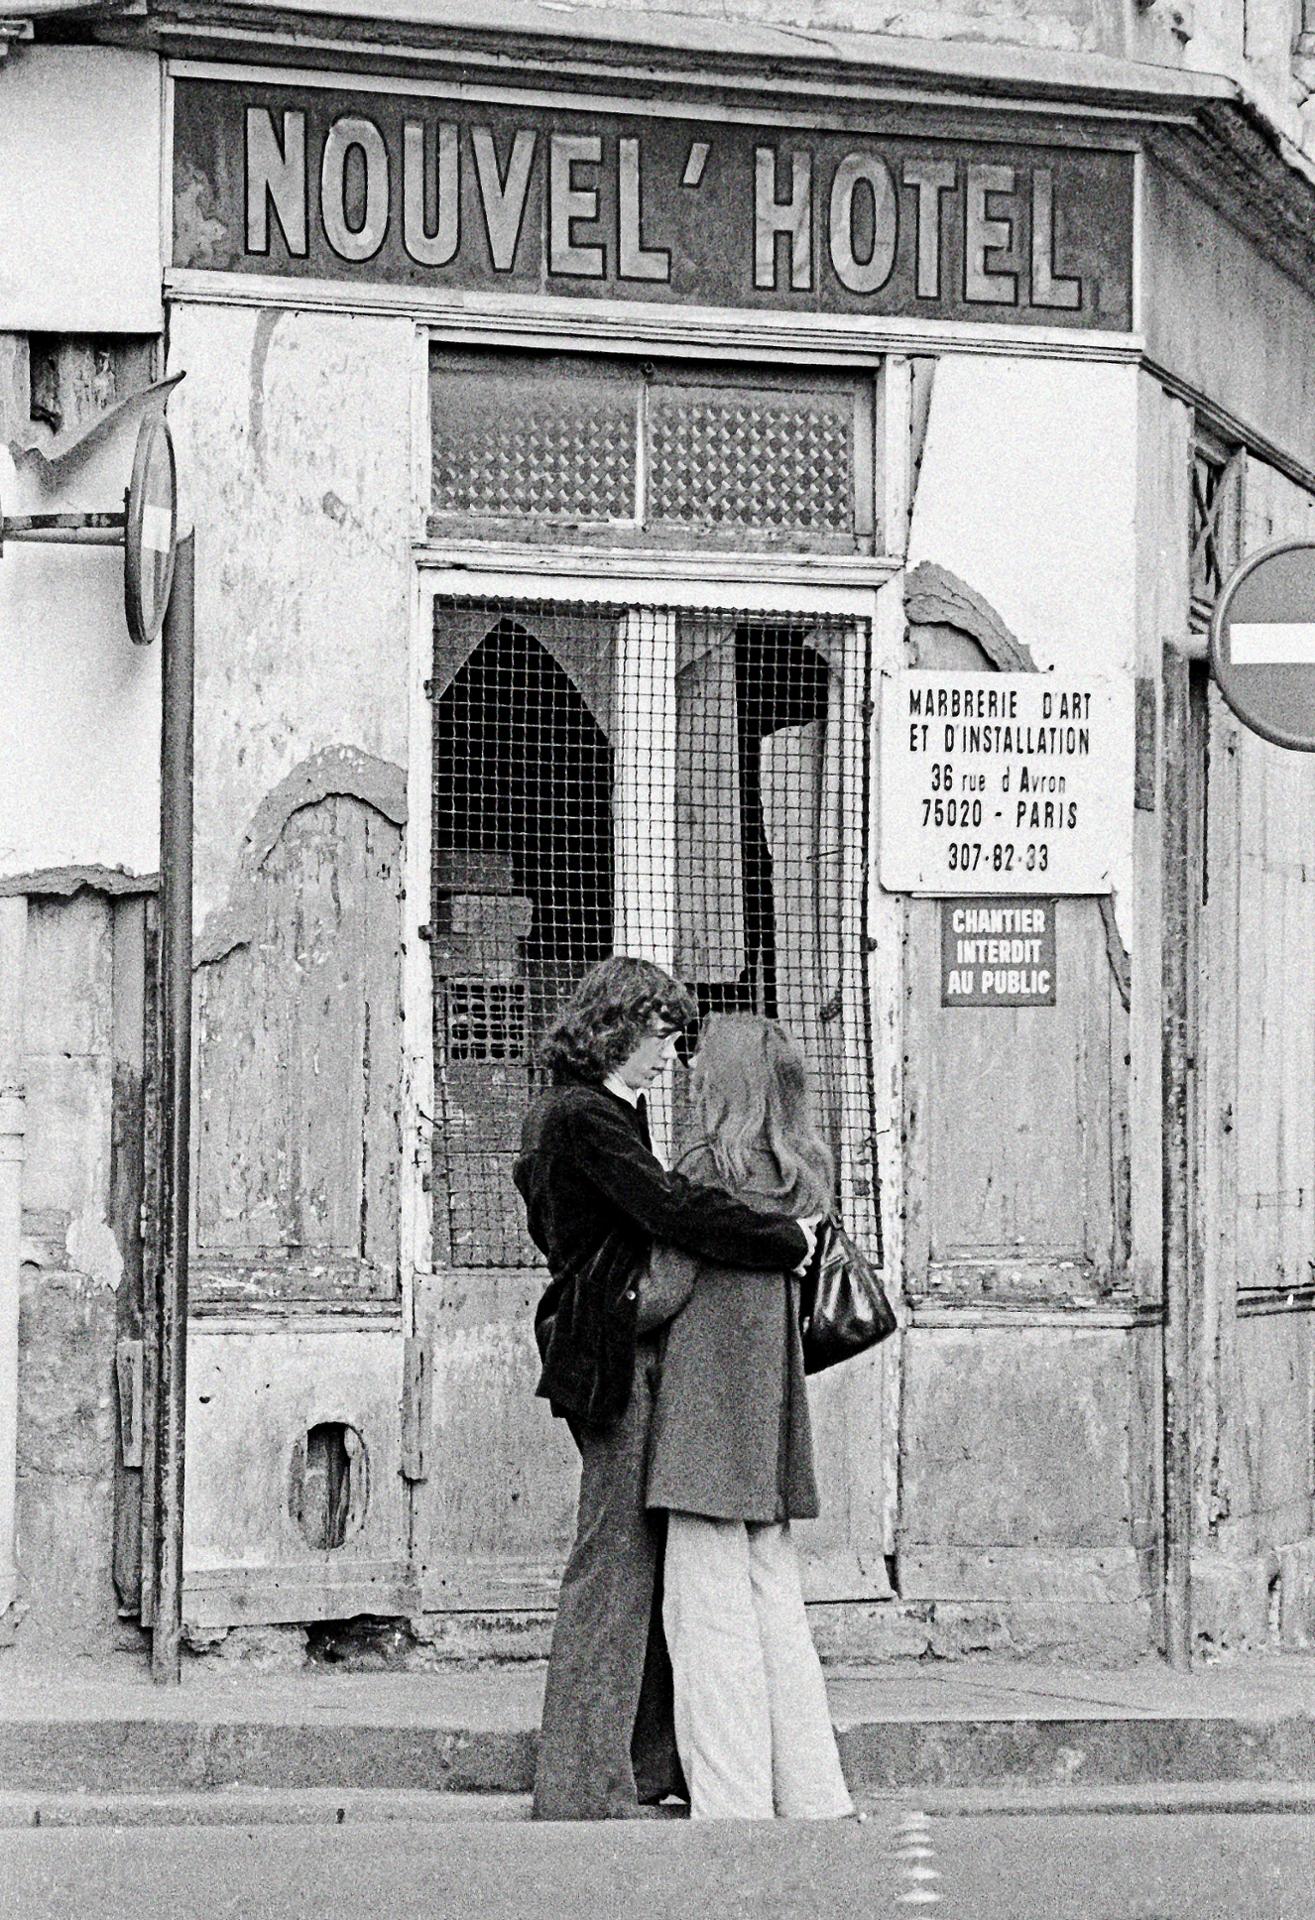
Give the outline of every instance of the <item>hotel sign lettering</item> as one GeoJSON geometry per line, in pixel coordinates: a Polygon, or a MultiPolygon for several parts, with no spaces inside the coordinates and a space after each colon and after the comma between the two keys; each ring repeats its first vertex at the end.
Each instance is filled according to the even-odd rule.
{"type": "Polygon", "coordinates": [[[564,295],[736,308],[1125,330],[1131,326],[1133,159],[1124,151],[688,117],[605,108],[373,91],[298,78],[285,84],[184,75],[174,81],[174,265],[179,268],[391,285],[435,291],[564,295]]]}

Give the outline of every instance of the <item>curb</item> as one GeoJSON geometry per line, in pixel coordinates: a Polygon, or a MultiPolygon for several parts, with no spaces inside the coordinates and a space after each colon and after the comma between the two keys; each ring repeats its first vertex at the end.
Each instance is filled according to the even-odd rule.
{"type": "MultiPolygon", "coordinates": [[[[523,1795],[531,1789],[538,1734],[532,1732],[326,1719],[311,1723],[228,1719],[36,1718],[0,1721],[0,1782],[6,1795],[173,1796],[243,1789],[304,1793],[388,1792],[454,1796],[523,1795]]],[[[1124,1717],[1100,1719],[864,1720],[841,1725],[838,1744],[851,1789],[863,1795],[975,1789],[989,1780],[999,1792],[1230,1782],[1254,1786],[1315,1781],[1315,1719],[1303,1716],[1249,1722],[1232,1718],[1124,1717]]]]}
{"type": "MultiPolygon", "coordinates": [[[[429,1826],[530,1822],[529,1795],[348,1790],[217,1789],[167,1794],[0,1794],[0,1832],[97,1828],[128,1830],[194,1827],[253,1831],[273,1827],[339,1827],[366,1824],[429,1826]]],[[[1013,1793],[990,1788],[860,1796],[860,1812],[880,1824],[908,1815],[937,1819],[1060,1816],[1315,1815],[1315,1781],[1251,1786],[1219,1781],[1143,1787],[1052,1788],[1013,1793]]]]}
{"type": "Polygon", "coordinates": [[[1147,1816],[1256,1814],[1269,1813],[1315,1815],[1315,1782],[1250,1784],[1227,1781],[1199,1781],[1138,1786],[1091,1786],[1084,1789],[1043,1788],[1017,1793],[988,1788],[862,1796],[862,1809],[872,1815],[886,1816],[915,1812],[937,1818],[1128,1815],[1147,1816]]]}
{"type": "Polygon", "coordinates": [[[199,1827],[336,1826],[366,1822],[429,1824],[529,1820],[529,1796],[504,1794],[419,1793],[354,1790],[283,1791],[271,1789],[214,1789],[202,1792],[165,1794],[0,1794],[0,1831],[22,1829],[199,1827]]]}
{"type": "Polygon", "coordinates": [[[526,1793],[532,1789],[537,1733],[330,1722],[314,1725],[232,1721],[61,1720],[0,1722],[0,1782],[8,1793],[22,1790],[114,1795],[167,1794],[230,1788],[380,1790],[457,1794],[526,1793]]]}
{"type": "Polygon", "coordinates": [[[1296,1717],[1249,1722],[1231,1718],[1106,1718],[932,1722],[866,1722],[841,1728],[838,1738],[845,1772],[853,1791],[893,1792],[922,1788],[972,1789],[984,1781],[1027,1787],[1077,1787],[1202,1781],[1301,1782],[1315,1780],[1315,1719],[1296,1717]]]}

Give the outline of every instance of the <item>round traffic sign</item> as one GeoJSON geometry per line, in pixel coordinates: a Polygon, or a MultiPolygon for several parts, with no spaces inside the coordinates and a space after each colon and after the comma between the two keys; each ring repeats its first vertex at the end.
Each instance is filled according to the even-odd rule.
{"type": "Polygon", "coordinates": [[[163,415],[157,414],[144,418],[138,436],[126,505],[125,546],[125,611],[133,642],[144,645],[152,643],[161,631],[173,577],[177,534],[176,466],[170,429],[163,415]]]}
{"type": "Polygon", "coordinates": [[[1215,608],[1210,634],[1210,654],[1215,679],[1225,700],[1246,726],[1270,742],[1294,750],[1315,751],[1315,541],[1293,540],[1274,544],[1244,561],[1226,581],[1215,608]]]}

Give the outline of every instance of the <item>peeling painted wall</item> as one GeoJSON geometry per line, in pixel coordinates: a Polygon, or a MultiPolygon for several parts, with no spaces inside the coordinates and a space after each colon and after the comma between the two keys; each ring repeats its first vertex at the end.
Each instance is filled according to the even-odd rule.
{"type": "MultiPolygon", "coordinates": [[[[911,0],[911,4],[872,7],[859,0],[725,0],[662,0],[661,12],[676,17],[770,23],[807,31],[822,52],[827,30],[861,32],[898,38],[1003,45],[1126,56],[1178,65],[1183,59],[1184,36],[1180,29],[1191,5],[1161,3],[1148,17],[1125,0],[953,0],[941,7],[932,0],[911,0]]],[[[612,11],[639,10],[640,0],[575,0],[574,4],[554,6],[566,32],[571,14],[586,16],[605,7],[612,11]]],[[[1217,7],[1238,18],[1240,28],[1242,0],[1216,0],[1217,7]]],[[[1266,0],[1276,10],[1284,0],[1266,0]]]]}
{"type": "Polygon", "coordinates": [[[1134,626],[1136,375],[1128,366],[966,354],[943,355],[937,366],[909,542],[909,565],[929,560],[949,569],[985,598],[1042,669],[1064,665],[1083,672],[1126,672],[1132,667],[1134,626]]]}
{"type": "Polygon", "coordinates": [[[269,793],[310,755],[337,746],[356,747],[397,767],[406,763],[411,574],[409,546],[414,527],[411,413],[416,331],[407,320],[182,305],[173,315],[170,366],[189,369],[174,409],[180,463],[197,534],[196,918],[199,927],[227,898],[248,829],[269,793]]]}
{"type": "MultiPolygon", "coordinates": [[[[949,570],[985,599],[1041,670],[1067,667],[1078,673],[1124,675],[1133,669],[1136,628],[1136,375],[1131,367],[957,354],[943,356],[937,366],[909,538],[908,565],[930,562],[949,570]]],[[[1126,945],[1131,874],[1126,866],[1115,873],[1115,906],[1126,945]]]]}
{"type": "Polygon", "coordinates": [[[1315,441],[1315,358],[1308,349],[1315,332],[1315,294],[1295,282],[1261,254],[1255,244],[1157,164],[1148,160],[1144,169],[1143,296],[1147,350],[1153,360],[1291,456],[1310,465],[1315,441]]]}
{"type": "MultiPolygon", "coordinates": [[[[0,482],[4,513],[120,510],[131,469],[136,418],[119,424],[51,470],[39,456],[55,438],[33,418],[27,334],[86,335],[119,342],[122,355],[148,362],[163,321],[160,262],[161,82],[159,57],[152,52],[80,46],[31,46],[18,41],[0,73],[0,299],[0,482]]],[[[0,877],[87,862],[147,875],[157,867],[159,652],[131,644],[123,611],[123,557],[121,549],[11,543],[0,572],[0,877]]]]}

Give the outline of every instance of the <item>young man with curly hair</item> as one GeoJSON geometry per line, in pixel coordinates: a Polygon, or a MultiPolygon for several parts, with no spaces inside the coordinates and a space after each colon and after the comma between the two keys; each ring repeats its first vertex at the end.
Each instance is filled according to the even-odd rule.
{"type": "Polygon", "coordinates": [[[672,1728],[671,1670],[661,1626],[660,1590],[664,1516],[645,1511],[644,1483],[649,1427],[659,1372],[661,1303],[641,1296],[641,1277],[656,1241],[717,1264],[786,1272],[805,1264],[814,1243],[810,1223],[754,1211],[719,1191],[666,1171],[652,1153],[639,1097],[671,1066],[678,1034],[698,1017],[695,1003],[679,984],[652,962],[619,956],[598,963],[582,980],[547,1037],[546,1059],[554,1081],[528,1113],[515,1173],[533,1239],[545,1256],[551,1277],[536,1312],[535,1330],[543,1365],[538,1391],[567,1420],[582,1457],[577,1535],[564,1573],[548,1670],[534,1806],[536,1819],[636,1818],[684,1786],[672,1728]]]}

